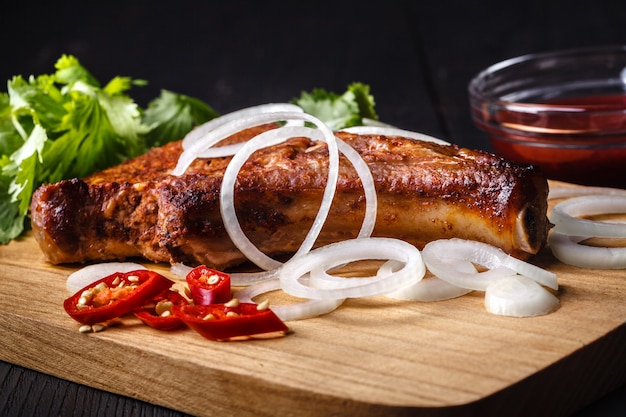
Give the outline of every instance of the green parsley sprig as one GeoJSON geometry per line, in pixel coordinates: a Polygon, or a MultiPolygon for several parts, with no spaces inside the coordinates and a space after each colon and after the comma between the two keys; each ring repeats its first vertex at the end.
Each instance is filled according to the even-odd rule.
{"type": "Polygon", "coordinates": [[[353,126],[362,125],[364,119],[378,120],[378,116],[375,110],[375,101],[373,95],[370,94],[370,86],[359,82],[354,82],[349,85],[344,93],[340,94],[319,88],[314,89],[310,92],[303,91],[299,97],[292,100],[291,102],[299,106],[307,113],[317,117],[328,125],[332,130],[337,130],[353,126]]]}
{"type": "Polygon", "coordinates": [[[165,90],[143,110],[127,93],[131,87],[145,85],[146,81],[127,77],[115,77],[103,87],[73,55],[63,55],[55,64],[55,73],[28,77],[16,76],[7,82],[7,93],[0,92],[0,243],[5,244],[20,235],[27,226],[27,216],[32,194],[39,185],[58,181],[62,179],[85,176],[146,152],[150,148],[182,137],[195,126],[216,117],[217,113],[202,101],[165,90]]]}

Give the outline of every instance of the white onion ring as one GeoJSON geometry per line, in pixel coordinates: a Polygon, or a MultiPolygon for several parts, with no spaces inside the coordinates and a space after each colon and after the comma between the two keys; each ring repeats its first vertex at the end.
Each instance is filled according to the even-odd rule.
{"type": "Polygon", "coordinates": [[[141,264],[129,262],[104,262],[85,266],[69,275],[66,281],[66,287],[72,294],[100,279],[118,272],[124,273],[136,270],[145,270],[146,268],[141,264]]]}
{"type": "Polygon", "coordinates": [[[393,128],[396,127],[388,123],[383,122],[379,120],[364,117],[363,119],[362,117],[362,125],[364,126],[368,126],[387,127],[393,128]]]}
{"type": "Polygon", "coordinates": [[[519,275],[527,277],[546,287],[550,288],[554,290],[558,290],[558,283],[556,274],[555,274],[537,266],[509,255],[505,255],[502,251],[503,257],[501,258],[502,266],[513,270],[519,274],[519,275]]]}
{"type": "Polygon", "coordinates": [[[176,277],[181,280],[186,280],[187,273],[188,274],[194,268],[181,263],[175,263],[170,266],[170,272],[176,277]]]}
{"type": "Polygon", "coordinates": [[[626,224],[613,222],[597,221],[579,218],[578,216],[617,213],[626,213],[626,196],[608,195],[594,195],[577,197],[566,200],[555,205],[550,215],[550,220],[555,226],[553,230],[559,233],[575,236],[616,238],[622,238],[626,237],[626,224]]]}
{"type": "Polygon", "coordinates": [[[366,203],[365,213],[361,228],[358,235],[359,238],[370,237],[375,227],[377,212],[377,193],[373,176],[369,167],[360,154],[353,148],[340,139],[336,138],[338,149],[350,162],[356,171],[361,181],[364,192],[366,203]]]}
{"type": "Polygon", "coordinates": [[[556,290],[558,286],[556,275],[548,271],[510,256],[497,247],[485,243],[455,238],[438,240],[428,243],[422,251],[422,256],[427,267],[435,276],[459,287],[481,291],[485,291],[488,285],[495,280],[504,277],[518,274],[526,276],[538,282],[543,285],[556,290]],[[470,262],[488,268],[486,272],[466,273],[467,266],[459,267],[462,262],[470,262]]]}
{"type": "Polygon", "coordinates": [[[564,263],[582,268],[601,269],[626,269],[626,248],[596,247],[581,244],[579,243],[589,237],[571,236],[552,231],[549,237],[549,245],[554,256],[560,261],[564,263]]]}
{"type": "Polygon", "coordinates": [[[517,317],[524,317],[537,316],[547,314],[553,311],[559,306],[559,302],[558,298],[534,281],[529,278],[520,275],[501,278],[488,285],[486,289],[484,302],[486,310],[493,314],[517,317]]]}
{"type": "Polygon", "coordinates": [[[252,285],[270,280],[277,279],[278,269],[274,269],[270,270],[257,272],[236,272],[230,273],[231,281],[231,285],[240,287],[252,285]]]}
{"type": "Polygon", "coordinates": [[[231,156],[238,152],[243,146],[245,142],[221,146],[214,146],[204,150],[198,152],[196,156],[198,158],[217,158],[231,156]]]}
{"type": "Polygon", "coordinates": [[[485,291],[488,284],[500,278],[517,274],[513,270],[503,267],[499,255],[497,248],[474,242],[458,239],[450,239],[448,240],[438,240],[428,243],[422,251],[424,261],[429,271],[439,278],[459,287],[474,290],[485,291]],[[483,272],[471,271],[470,267],[474,263],[489,269],[483,272]]]}
{"type": "Polygon", "coordinates": [[[299,257],[295,257],[283,265],[278,274],[283,291],[297,297],[317,299],[340,299],[378,295],[391,292],[419,281],[425,275],[425,268],[419,252],[413,245],[397,239],[383,238],[368,238],[347,240],[321,247],[299,257]],[[315,288],[307,283],[308,273],[314,269],[320,267],[326,270],[343,264],[366,259],[392,259],[405,263],[402,268],[382,280],[378,277],[358,278],[361,282],[352,281],[350,285],[344,288],[315,288]]]}
{"type": "Polygon", "coordinates": [[[197,127],[191,131],[183,138],[182,143],[183,149],[188,149],[195,143],[203,140],[203,136],[214,130],[218,127],[225,124],[238,119],[245,118],[251,115],[262,113],[289,112],[303,112],[302,108],[296,105],[288,103],[268,103],[249,107],[231,112],[213,119],[197,127]]]}
{"type": "MultiPolygon", "coordinates": [[[[472,290],[456,286],[435,276],[430,276],[421,280],[414,284],[387,294],[385,295],[390,298],[407,301],[415,301],[426,302],[441,301],[459,297],[472,292],[472,290]]],[[[395,261],[389,261],[378,269],[378,275],[391,273],[400,265],[395,261]]],[[[459,267],[469,273],[477,273],[476,269],[472,264],[461,263],[459,267]]]]}
{"type": "MultiPolygon", "coordinates": [[[[281,305],[271,305],[271,309],[282,321],[292,321],[310,318],[329,313],[337,308],[343,303],[344,299],[334,299],[318,300],[308,299],[298,303],[281,305]]],[[[256,302],[252,299],[261,294],[281,289],[280,281],[276,279],[254,284],[239,290],[232,296],[243,302],[256,302]]]]}
{"type": "MultiPolygon", "coordinates": [[[[268,131],[248,141],[233,158],[227,167],[223,177],[220,195],[220,208],[225,228],[234,244],[249,260],[263,269],[269,270],[281,267],[281,263],[269,257],[259,250],[245,235],[237,219],[234,204],[234,191],[237,174],[250,155],[259,148],[282,142],[286,138],[280,134],[285,131],[292,132],[294,128],[284,127],[268,131]]],[[[294,256],[298,256],[309,251],[312,247],[320,232],[327,217],[335,192],[338,178],[339,162],[337,143],[333,132],[322,122],[313,116],[303,113],[274,113],[248,117],[244,126],[253,126],[263,123],[279,120],[301,120],[315,124],[323,136],[317,137],[327,143],[329,154],[329,169],[327,182],[323,197],[322,202],[313,223],[300,247],[294,256]]],[[[304,127],[295,128],[309,133],[314,130],[304,127]]],[[[292,133],[288,136],[293,137],[292,133]]]]}
{"type": "Polygon", "coordinates": [[[301,111],[270,112],[254,113],[244,118],[234,118],[219,124],[196,139],[190,142],[180,155],[175,168],[171,171],[171,175],[179,176],[183,174],[195,159],[199,158],[206,150],[232,135],[246,129],[268,123],[286,121],[289,127],[293,121],[306,122],[308,117],[317,120],[311,116],[304,113],[301,111]]]}
{"type": "MultiPolygon", "coordinates": [[[[351,163],[357,172],[361,181],[364,191],[366,203],[365,214],[358,236],[360,238],[370,236],[375,226],[377,211],[377,195],[374,180],[368,165],[357,151],[340,139],[335,138],[338,149],[351,163]]],[[[306,136],[318,141],[325,141],[321,131],[303,127],[292,128],[286,127],[265,132],[257,136],[254,140],[259,142],[259,146],[267,147],[292,137],[301,136],[306,136]]],[[[241,241],[248,240],[244,245],[253,245],[247,238],[243,238],[243,232],[240,227],[235,226],[234,232],[241,241]]],[[[264,254],[260,259],[266,265],[265,269],[271,269],[279,267],[279,264],[266,260],[264,254]]],[[[252,145],[251,148],[243,151],[242,159],[250,155],[258,148],[252,145]]],[[[232,219],[233,213],[233,201],[227,201],[229,214],[232,219]]],[[[241,274],[242,282],[249,282],[256,279],[251,275],[245,277],[241,274]]],[[[309,241],[301,251],[301,253],[313,246],[309,241]]],[[[256,265],[263,267],[260,263],[256,265]]],[[[251,250],[247,246],[246,250],[251,250]]],[[[257,252],[256,256],[260,256],[257,252]]]]}
{"type": "Polygon", "coordinates": [[[417,140],[445,145],[450,145],[449,142],[431,136],[416,132],[397,128],[391,126],[367,125],[365,126],[355,126],[343,129],[341,131],[354,134],[367,135],[400,136],[417,140]]]}
{"type": "Polygon", "coordinates": [[[387,297],[399,300],[410,301],[429,302],[442,301],[460,297],[471,292],[473,290],[459,287],[439,278],[432,276],[423,279],[417,283],[405,288],[386,294],[387,297]]]}
{"type": "MultiPolygon", "coordinates": [[[[308,285],[313,288],[328,289],[340,289],[353,288],[367,284],[369,285],[383,281],[387,278],[389,274],[376,274],[375,276],[365,277],[347,277],[335,276],[328,273],[324,267],[320,265],[317,265],[311,268],[308,278],[308,285]]],[[[343,262],[338,265],[333,265],[333,267],[341,267],[346,265],[343,262]]]]}
{"type": "Polygon", "coordinates": [[[570,198],[573,197],[593,195],[615,195],[622,196],[626,195],[626,190],[617,188],[607,187],[579,186],[566,187],[564,186],[551,187],[548,195],[548,199],[570,198]]]}

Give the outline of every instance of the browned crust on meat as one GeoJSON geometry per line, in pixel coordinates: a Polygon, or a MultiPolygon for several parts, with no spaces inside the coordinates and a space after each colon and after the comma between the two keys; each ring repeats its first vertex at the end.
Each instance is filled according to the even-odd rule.
{"type": "MultiPolygon", "coordinates": [[[[222,269],[245,261],[227,236],[219,211],[219,196],[223,172],[230,158],[196,160],[184,175],[177,177],[169,175],[181,151],[181,142],[174,142],[120,165],[81,180],[76,179],[43,186],[34,194],[31,211],[34,234],[48,260],[53,263],[81,262],[120,259],[138,256],[157,262],[202,264],[222,269]]],[[[375,179],[379,202],[375,235],[401,238],[421,247],[429,241],[440,238],[458,237],[486,241],[520,258],[526,258],[544,246],[549,226],[547,219],[547,180],[532,167],[509,162],[488,153],[394,137],[338,133],[339,137],[355,148],[368,164],[375,179]]],[[[269,255],[289,254],[296,250],[310,226],[319,206],[327,174],[327,147],[304,138],[293,138],[283,144],[258,151],[243,166],[237,181],[235,199],[240,224],[250,239],[269,255]]],[[[321,245],[356,236],[364,213],[365,202],[360,181],[351,165],[342,158],[337,193],[327,222],[317,243],[321,245]]],[[[231,140],[244,140],[255,132],[247,132],[231,140]]]]}

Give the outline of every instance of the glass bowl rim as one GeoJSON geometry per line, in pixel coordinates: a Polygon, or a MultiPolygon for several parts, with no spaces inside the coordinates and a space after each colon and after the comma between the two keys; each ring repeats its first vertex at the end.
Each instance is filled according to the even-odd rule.
{"type": "MultiPolygon", "coordinates": [[[[483,69],[470,80],[468,88],[472,100],[479,100],[485,102],[497,103],[501,105],[507,105],[512,104],[524,106],[533,106],[534,104],[521,101],[512,101],[502,99],[496,95],[485,91],[480,86],[486,80],[494,75],[520,65],[545,60],[552,60],[560,58],[574,58],[578,56],[600,55],[604,56],[613,55],[611,56],[622,55],[626,60],[626,45],[608,45],[604,46],[596,46],[576,48],[572,48],[549,51],[530,53],[506,59],[495,63],[483,69]]],[[[570,107],[572,106],[551,105],[547,105],[547,109],[556,109],[562,107],[570,107]]],[[[621,75],[626,88],[626,66],[622,71],[621,75]]]]}

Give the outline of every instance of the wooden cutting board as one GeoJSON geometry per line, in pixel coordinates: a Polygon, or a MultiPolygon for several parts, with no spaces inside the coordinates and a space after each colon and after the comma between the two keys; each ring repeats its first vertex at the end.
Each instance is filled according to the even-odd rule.
{"type": "MultiPolygon", "coordinates": [[[[32,236],[28,235],[0,249],[0,306],[0,359],[69,380],[200,416],[218,415],[257,416],[261,415],[432,416],[505,416],[561,416],[570,414],[626,382],[626,271],[583,270],[561,264],[546,250],[531,261],[558,274],[560,308],[552,314],[534,318],[513,318],[491,315],[483,309],[483,293],[473,293],[457,299],[432,303],[403,302],[380,297],[350,300],[334,312],[318,318],[288,323],[293,333],[283,338],[240,342],[211,342],[188,330],[165,333],[148,328],[132,318],[101,333],[82,334],[61,306],[68,294],[64,279],[77,268],[47,264],[32,236]]],[[[173,278],[165,265],[145,265],[173,278]]],[[[273,303],[287,302],[274,293],[273,303]]]]}

